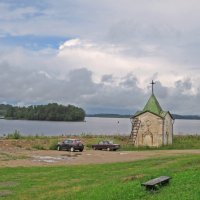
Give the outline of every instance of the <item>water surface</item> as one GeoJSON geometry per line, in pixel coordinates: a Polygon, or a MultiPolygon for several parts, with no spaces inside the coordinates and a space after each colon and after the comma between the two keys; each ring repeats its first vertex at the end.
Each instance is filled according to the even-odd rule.
{"type": "MultiPolygon", "coordinates": [[[[0,135],[2,136],[5,134],[12,133],[17,129],[21,134],[26,135],[42,135],[46,136],[61,135],[72,135],[89,134],[93,134],[95,135],[100,134],[111,135],[116,134],[125,135],[129,135],[131,131],[131,124],[130,119],[126,118],[105,118],[91,117],[87,117],[85,122],[63,122],[41,121],[15,120],[8,120],[0,119],[0,135]]],[[[189,134],[196,135],[196,134],[200,135],[200,120],[175,120],[174,127],[174,134],[177,135],[177,134],[182,135],[189,134]]]]}

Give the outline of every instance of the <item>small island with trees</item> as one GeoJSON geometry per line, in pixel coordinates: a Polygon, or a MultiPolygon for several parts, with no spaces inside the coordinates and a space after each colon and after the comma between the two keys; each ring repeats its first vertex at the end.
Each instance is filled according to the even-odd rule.
{"type": "Polygon", "coordinates": [[[21,107],[1,104],[0,107],[0,114],[2,118],[9,119],[32,120],[55,121],[84,121],[85,117],[85,111],[81,108],[71,105],[66,106],[57,104],[58,103],[50,103],[47,105],[33,105],[26,107],[21,107]]]}

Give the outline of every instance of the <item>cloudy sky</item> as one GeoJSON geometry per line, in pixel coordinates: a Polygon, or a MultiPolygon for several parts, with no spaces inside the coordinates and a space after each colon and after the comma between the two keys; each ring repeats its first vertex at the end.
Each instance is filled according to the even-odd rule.
{"type": "Polygon", "coordinates": [[[66,105],[71,104],[83,107],[87,113],[112,113],[131,114],[143,108],[151,93],[151,80],[156,81],[155,94],[163,109],[179,114],[200,114],[200,108],[199,104],[200,92],[200,2],[196,0],[185,1],[179,0],[88,0],[0,0],[0,103],[6,103],[16,105],[44,104],[55,102],[66,105]]]}

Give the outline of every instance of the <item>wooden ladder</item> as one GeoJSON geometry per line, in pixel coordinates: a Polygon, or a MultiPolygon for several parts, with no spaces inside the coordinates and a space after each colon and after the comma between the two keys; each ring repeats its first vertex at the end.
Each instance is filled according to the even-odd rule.
{"type": "Polygon", "coordinates": [[[140,120],[136,118],[132,123],[132,128],[130,136],[128,140],[128,143],[132,143],[134,146],[135,144],[138,133],[141,122],[140,120]]]}

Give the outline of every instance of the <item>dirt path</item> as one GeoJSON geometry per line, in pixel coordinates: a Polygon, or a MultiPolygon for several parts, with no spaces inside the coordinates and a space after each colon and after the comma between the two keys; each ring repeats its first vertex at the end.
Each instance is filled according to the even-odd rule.
{"type": "Polygon", "coordinates": [[[143,151],[120,151],[112,152],[102,151],[86,150],[80,153],[78,152],[73,152],[50,150],[27,150],[19,148],[15,148],[1,149],[0,147],[0,167],[9,167],[24,166],[28,167],[29,166],[42,166],[65,165],[69,165],[92,164],[103,163],[122,162],[140,160],[148,158],[156,157],[169,156],[184,154],[200,154],[200,150],[165,150],[143,151]]]}

